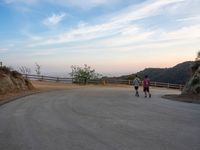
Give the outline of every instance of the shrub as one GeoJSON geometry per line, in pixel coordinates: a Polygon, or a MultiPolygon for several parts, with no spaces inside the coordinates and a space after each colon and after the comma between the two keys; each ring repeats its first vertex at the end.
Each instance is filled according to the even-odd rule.
{"type": "Polygon", "coordinates": [[[19,72],[15,71],[12,71],[11,73],[13,77],[18,78],[16,77],[22,76],[19,72]]]}
{"type": "Polygon", "coordinates": [[[71,66],[72,72],[70,74],[71,77],[74,78],[75,81],[73,82],[78,83],[76,82],[80,83],[84,83],[85,84],[90,80],[98,79],[101,75],[98,73],[96,73],[94,69],[93,69],[89,66],[85,64],[84,67],[74,66],[76,65],[71,66]]]}
{"type": "Polygon", "coordinates": [[[11,68],[5,66],[1,66],[3,67],[0,67],[0,72],[7,74],[11,74],[11,68]]]}

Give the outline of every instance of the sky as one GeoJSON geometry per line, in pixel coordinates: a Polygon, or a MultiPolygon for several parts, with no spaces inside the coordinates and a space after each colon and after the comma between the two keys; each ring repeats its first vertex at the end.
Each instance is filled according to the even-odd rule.
{"type": "Polygon", "coordinates": [[[83,0],[0,0],[0,60],[3,64],[17,69],[21,66],[25,66],[32,69],[32,74],[35,74],[34,68],[36,63],[40,64],[42,74],[49,75],[53,75],[68,76],[71,70],[70,66],[75,65],[82,66],[86,64],[92,67],[97,72],[107,76],[115,76],[138,72],[146,68],[153,67],[166,68],[174,66],[181,62],[194,60],[198,51],[200,50],[200,0],[83,0]]]}

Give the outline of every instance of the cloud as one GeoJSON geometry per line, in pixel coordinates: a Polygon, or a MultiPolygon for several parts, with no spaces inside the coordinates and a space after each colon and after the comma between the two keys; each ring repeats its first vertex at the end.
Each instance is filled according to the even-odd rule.
{"type": "MultiPolygon", "coordinates": [[[[149,3],[144,3],[141,5],[129,7],[129,8],[125,10],[120,12],[120,14],[117,13],[110,18],[106,21],[102,23],[94,25],[86,24],[85,23],[80,25],[72,29],[61,34],[56,35],[49,37],[44,37],[43,40],[37,41],[36,42],[36,43],[31,44],[32,46],[43,45],[55,44],[73,42],[92,40],[100,38],[104,38],[120,34],[125,34],[125,32],[132,32],[132,30],[136,30],[138,27],[132,23],[132,22],[140,19],[144,19],[155,15],[161,10],[165,7],[179,2],[183,2],[183,0],[164,0],[162,1],[153,1],[153,3],[147,2],[149,3]],[[129,29],[131,26],[131,30],[129,29]]],[[[65,15],[61,14],[62,15],[57,15],[53,14],[52,16],[45,19],[44,24],[49,25],[54,25],[61,21],[65,15]]]]}
{"type": "Polygon", "coordinates": [[[122,0],[84,0],[84,3],[83,0],[2,0],[7,4],[23,4],[21,3],[31,5],[35,3],[42,3],[51,4],[49,3],[56,5],[60,5],[65,7],[69,6],[76,7],[83,9],[89,9],[93,8],[97,6],[106,5],[116,3],[122,0]]]}
{"type": "Polygon", "coordinates": [[[7,4],[19,3],[32,4],[38,1],[39,0],[2,0],[7,4]]]}
{"type": "Polygon", "coordinates": [[[0,52],[3,52],[9,50],[5,48],[0,48],[0,52]]]}
{"type": "Polygon", "coordinates": [[[134,49],[139,49],[144,48],[149,49],[169,47],[177,46],[181,47],[184,45],[191,45],[191,42],[193,47],[196,45],[200,46],[199,42],[200,40],[200,25],[198,24],[199,25],[185,26],[178,29],[170,31],[160,30],[156,30],[149,32],[144,30],[140,30],[134,33],[127,36],[121,36],[109,39],[105,39],[100,42],[100,45],[107,45],[108,48],[123,48],[124,51],[130,51],[134,49]]]}
{"type": "MultiPolygon", "coordinates": [[[[181,28],[177,30],[169,31],[159,30],[155,30],[150,32],[146,31],[143,29],[135,29],[134,25],[133,27],[133,32],[118,35],[113,37],[107,38],[103,38],[95,41],[85,42],[85,44],[78,45],[76,44],[71,44],[73,45],[67,47],[67,50],[76,52],[93,51],[100,51],[109,52],[107,51],[116,52],[130,52],[134,50],[145,50],[149,49],[159,50],[168,48],[169,50],[174,48],[189,49],[193,47],[194,49],[199,47],[200,45],[199,43],[200,39],[200,25],[195,25],[191,26],[186,26],[181,28]]],[[[66,51],[66,48],[62,47],[62,51],[66,51]]],[[[49,41],[50,43],[53,41],[49,41]]],[[[130,26],[129,29],[131,28],[130,26]]]]}
{"type": "Polygon", "coordinates": [[[62,21],[66,15],[65,13],[61,13],[59,14],[53,14],[45,19],[43,22],[44,24],[48,26],[52,26],[56,25],[62,21]]]}
{"type": "Polygon", "coordinates": [[[148,1],[145,3],[141,4],[137,6],[134,5],[125,10],[120,14],[113,18],[112,19],[113,22],[116,22],[121,23],[133,21],[145,18],[152,16],[158,15],[160,11],[161,11],[168,6],[174,5],[178,3],[184,2],[186,0],[165,0],[159,1],[153,0],[155,1],[148,1]]]}
{"type": "Polygon", "coordinates": [[[178,19],[176,20],[180,22],[189,21],[200,21],[200,16],[191,16],[193,17],[189,17],[178,19]]]}
{"type": "Polygon", "coordinates": [[[43,56],[47,57],[45,56],[55,55],[55,53],[51,52],[48,50],[49,51],[44,52],[46,51],[35,52],[30,54],[32,56],[43,56]]]}
{"type": "Polygon", "coordinates": [[[110,4],[114,2],[118,1],[120,0],[84,0],[84,3],[83,0],[51,0],[51,2],[55,3],[59,4],[58,3],[66,5],[69,5],[77,7],[84,9],[88,9],[101,5],[110,4]]]}
{"type": "Polygon", "coordinates": [[[169,39],[173,40],[180,39],[193,39],[200,38],[200,24],[198,24],[196,25],[186,26],[181,28],[178,30],[166,33],[163,34],[164,39],[167,39],[165,40],[169,39]]]}
{"type": "Polygon", "coordinates": [[[9,50],[7,48],[0,48],[0,53],[5,53],[9,50]]]}
{"type": "MultiPolygon", "coordinates": [[[[57,49],[64,51],[97,51],[101,50],[106,51],[131,51],[135,49],[159,49],[175,46],[175,47],[192,43],[193,46],[199,44],[196,44],[200,37],[200,24],[187,25],[183,25],[177,29],[170,29],[171,31],[167,29],[160,27],[157,29],[149,29],[144,26],[139,25],[136,21],[143,19],[147,19],[150,17],[161,14],[160,12],[164,13],[168,11],[173,5],[183,4],[184,0],[172,0],[154,1],[156,0],[143,3],[136,6],[132,6],[122,11],[115,13],[108,17],[107,17],[105,21],[101,23],[93,24],[82,22],[77,24],[77,26],[71,29],[66,31],[66,30],[61,33],[50,35],[32,36],[30,35],[31,38],[28,46],[34,48],[40,47],[48,49],[50,47],[58,47],[57,49]]],[[[59,14],[54,14],[45,19],[44,24],[48,26],[53,26],[59,23],[65,16],[64,12],[59,14]]]]}

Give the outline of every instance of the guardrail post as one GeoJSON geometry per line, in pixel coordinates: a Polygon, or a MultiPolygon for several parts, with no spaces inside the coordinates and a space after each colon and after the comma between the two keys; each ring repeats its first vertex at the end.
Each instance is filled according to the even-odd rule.
{"type": "Polygon", "coordinates": [[[59,78],[58,76],[56,82],[59,82],[59,78]]]}
{"type": "Polygon", "coordinates": [[[154,85],[156,88],[157,85],[155,81],[154,85]]]}
{"type": "Polygon", "coordinates": [[[168,82],[167,87],[170,88],[170,84],[168,82]]]}
{"type": "Polygon", "coordinates": [[[102,80],[103,85],[107,84],[106,83],[105,80],[102,80]]]}
{"type": "Polygon", "coordinates": [[[179,87],[182,92],[182,90],[183,88],[181,84],[180,83],[179,87]]]}
{"type": "Polygon", "coordinates": [[[128,79],[128,84],[131,85],[131,81],[129,80],[128,79]]]}

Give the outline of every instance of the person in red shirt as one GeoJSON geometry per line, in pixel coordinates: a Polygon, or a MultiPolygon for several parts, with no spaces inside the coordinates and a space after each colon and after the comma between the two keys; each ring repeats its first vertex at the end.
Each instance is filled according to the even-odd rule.
{"type": "Polygon", "coordinates": [[[147,97],[147,92],[150,98],[151,96],[151,94],[149,88],[150,84],[150,80],[147,75],[145,75],[145,79],[143,81],[143,90],[145,94],[145,97],[147,97]]]}

